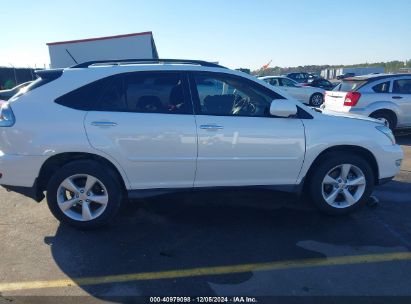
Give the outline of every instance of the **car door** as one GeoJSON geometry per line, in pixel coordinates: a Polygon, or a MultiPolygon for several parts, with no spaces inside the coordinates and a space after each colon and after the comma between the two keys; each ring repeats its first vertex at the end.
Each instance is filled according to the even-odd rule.
{"type": "Polygon", "coordinates": [[[290,79],[286,78],[280,78],[279,81],[280,81],[281,89],[285,91],[288,95],[289,94],[298,100],[303,103],[307,103],[308,102],[306,96],[305,97],[304,87],[297,86],[297,83],[290,79]]]}
{"type": "Polygon", "coordinates": [[[401,115],[398,119],[398,126],[411,126],[411,77],[409,78],[404,78],[393,80],[392,89],[392,93],[391,100],[398,105],[401,110],[401,115]]]}
{"type": "Polygon", "coordinates": [[[126,173],[132,189],[193,187],[197,149],[196,129],[191,100],[187,94],[187,80],[185,75],[178,72],[136,72],[115,76],[107,82],[98,101],[93,110],[88,112],[85,119],[85,127],[91,146],[111,156],[122,166],[126,173]]]}
{"type": "Polygon", "coordinates": [[[305,148],[304,128],[301,120],[297,118],[281,118],[269,116],[269,108],[272,100],[277,98],[277,102],[286,102],[280,95],[250,80],[226,73],[215,73],[193,72],[190,77],[193,100],[195,105],[198,139],[198,154],[195,187],[260,185],[294,185],[300,170],[304,158],[305,148]],[[207,87],[203,84],[216,83],[214,88],[207,87]]]}

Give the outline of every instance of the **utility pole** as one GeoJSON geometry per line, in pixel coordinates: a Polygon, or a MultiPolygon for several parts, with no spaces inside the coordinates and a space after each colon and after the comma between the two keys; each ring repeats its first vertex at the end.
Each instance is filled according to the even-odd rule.
{"type": "Polygon", "coordinates": [[[16,69],[10,62],[9,64],[13,69],[14,74],[15,86],[17,85],[17,80],[16,69]]]}

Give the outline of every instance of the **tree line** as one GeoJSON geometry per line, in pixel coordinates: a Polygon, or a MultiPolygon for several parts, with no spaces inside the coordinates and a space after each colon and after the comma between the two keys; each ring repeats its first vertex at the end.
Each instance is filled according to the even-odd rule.
{"type": "Polygon", "coordinates": [[[261,76],[272,75],[282,75],[294,72],[308,72],[320,75],[321,70],[325,69],[340,68],[345,68],[368,67],[384,67],[385,73],[395,73],[399,72],[401,68],[411,68],[411,58],[410,60],[402,61],[377,62],[375,63],[364,63],[348,65],[309,65],[293,67],[280,67],[278,66],[252,71],[252,74],[261,76]]]}

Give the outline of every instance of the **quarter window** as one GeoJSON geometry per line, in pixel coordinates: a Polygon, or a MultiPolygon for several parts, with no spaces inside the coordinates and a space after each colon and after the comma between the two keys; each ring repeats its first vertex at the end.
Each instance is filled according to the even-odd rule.
{"type": "Polygon", "coordinates": [[[393,83],[393,93],[402,94],[411,94],[411,79],[401,79],[399,80],[395,80],[393,83]]]}
{"type": "Polygon", "coordinates": [[[86,110],[84,111],[92,110],[98,102],[102,92],[109,86],[113,78],[114,77],[107,77],[109,78],[102,79],[86,85],[76,89],[70,92],[59,97],[55,101],[56,103],[67,107],[79,110],[86,110]]]}

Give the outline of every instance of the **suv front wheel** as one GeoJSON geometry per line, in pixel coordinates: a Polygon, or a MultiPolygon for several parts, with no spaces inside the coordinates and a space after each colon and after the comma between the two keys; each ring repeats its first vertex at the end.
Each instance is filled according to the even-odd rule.
{"type": "Polygon", "coordinates": [[[48,184],[47,191],[47,200],[49,208],[55,217],[60,221],[82,229],[90,229],[98,227],[108,223],[114,216],[117,212],[123,198],[123,191],[116,175],[111,169],[93,160],[82,160],[72,162],[64,166],[52,176],[48,184]]]}
{"type": "Polygon", "coordinates": [[[347,214],[357,208],[368,200],[372,192],[374,179],[372,169],[366,160],[359,156],[355,155],[346,155],[342,153],[335,152],[324,155],[321,162],[316,168],[310,179],[309,189],[311,197],[313,201],[321,211],[331,215],[347,214]]]}

